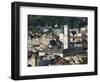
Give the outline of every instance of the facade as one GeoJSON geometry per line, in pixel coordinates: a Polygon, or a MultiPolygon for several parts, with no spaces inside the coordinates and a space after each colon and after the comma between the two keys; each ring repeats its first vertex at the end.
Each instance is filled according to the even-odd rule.
{"type": "Polygon", "coordinates": [[[66,24],[64,27],[64,49],[68,48],[68,26],[66,24]]]}

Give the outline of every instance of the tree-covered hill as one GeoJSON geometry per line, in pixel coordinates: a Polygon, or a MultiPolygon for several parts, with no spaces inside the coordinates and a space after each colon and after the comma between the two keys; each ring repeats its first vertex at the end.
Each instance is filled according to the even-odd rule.
{"type": "Polygon", "coordinates": [[[67,24],[69,28],[73,28],[71,29],[76,28],[80,28],[87,25],[88,23],[88,18],[86,17],[72,17],[58,16],[46,16],[32,15],[28,15],[28,29],[30,30],[34,29],[32,30],[37,30],[33,28],[35,28],[40,26],[41,27],[45,27],[46,28],[50,27],[54,28],[56,24],[56,28],[61,28],[62,26],[67,24]]]}

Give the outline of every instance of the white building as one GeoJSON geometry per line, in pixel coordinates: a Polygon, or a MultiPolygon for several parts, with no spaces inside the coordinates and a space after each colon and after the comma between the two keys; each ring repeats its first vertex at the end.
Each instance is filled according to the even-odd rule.
{"type": "Polygon", "coordinates": [[[66,25],[64,25],[64,49],[68,48],[68,26],[66,25]]]}
{"type": "Polygon", "coordinates": [[[60,41],[63,42],[64,42],[64,34],[62,33],[60,33],[59,36],[60,41]]]}

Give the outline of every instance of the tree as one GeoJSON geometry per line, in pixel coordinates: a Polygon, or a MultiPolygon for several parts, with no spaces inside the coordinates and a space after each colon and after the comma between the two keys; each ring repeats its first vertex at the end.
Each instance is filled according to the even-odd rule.
{"type": "Polygon", "coordinates": [[[35,27],[36,28],[38,26],[49,28],[50,25],[52,28],[55,28],[55,24],[58,26],[56,28],[60,29],[64,27],[63,26],[67,24],[69,28],[73,29],[74,28],[79,28],[80,29],[82,27],[87,25],[88,23],[87,24],[88,20],[86,17],[71,17],[57,16],[40,16],[32,15],[28,15],[28,29],[30,30],[35,27]],[[46,27],[47,26],[49,27],[46,27]]]}
{"type": "Polygon", "coordinates": [[[72,31],[73,37],[76,33],[76,31],[72,31]]]}

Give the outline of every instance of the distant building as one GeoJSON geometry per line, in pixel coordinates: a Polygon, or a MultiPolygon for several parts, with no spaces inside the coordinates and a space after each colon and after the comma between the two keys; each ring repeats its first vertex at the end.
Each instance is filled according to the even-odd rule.
{"type": "Polygon", "coordinates": [[[36,60],[34,55],[32,55],[32,57],[28,59],[28,65],[30,65],[32,67],[36,66],[36,60]]]}
{"type": "Polygon", "coordinates": [[[46,32],[50,29],[45,29],[44,27],[43,32],[46,32]]]}
{"type": "Polygon", "coordinates": [[[55,29],[53,30],[55,34],[60,35],[58,34],[62,33],[62,30],[60,29],[55,29]]]}
{"type": "Polygon", "coordinates": [[[85,26],[81,28],[80,31],[83,32],[87,31],[87,26],[85,26]]]}
{"type": "Polygon", "coordinates": [[[40,43],[38,38],[33,38],[32,40],[32,44],[35,45],[39,45],[40,43]]]}
{"type": "Polygon", "coordinates": [[[59,36],[60,41],[63,42],[64,42],[64,34],[62,33],[60,33],[59,36]]]}
{"type": "Polygon", "coordinates": [[[42,37],[42,43],[44,47],[47,46],[48,46],[49,42],[48,36],[44,34],[42,37]]]}
{"type": "Polygon", "coordinates": [[[32,42],[30,36],[28,36],[27,44],[28,48],[31,48],[32,46],[32,42]]]}
{"type": "Polygon", "coordinates": [[[64,49],[68,48],[68,26],[66,25],[64,25],[64,49]]]}

